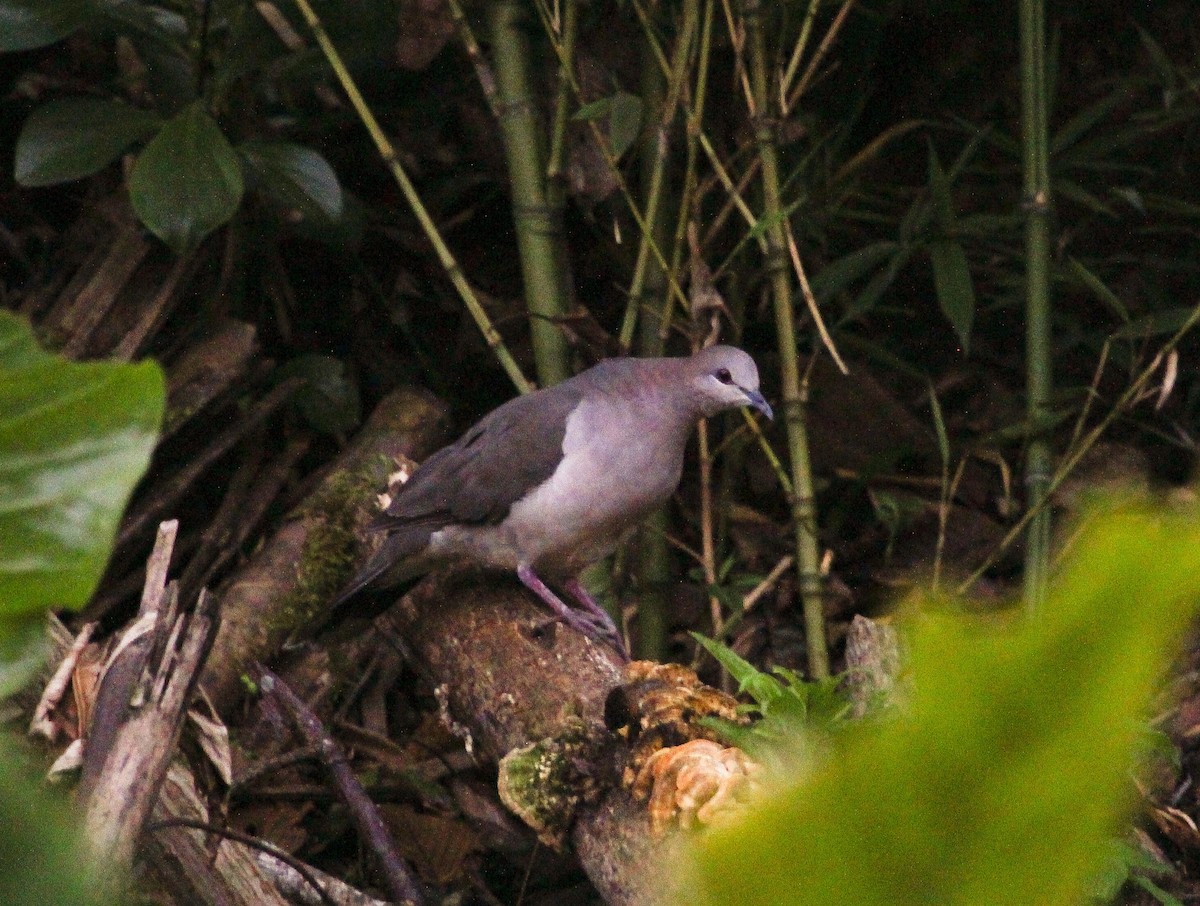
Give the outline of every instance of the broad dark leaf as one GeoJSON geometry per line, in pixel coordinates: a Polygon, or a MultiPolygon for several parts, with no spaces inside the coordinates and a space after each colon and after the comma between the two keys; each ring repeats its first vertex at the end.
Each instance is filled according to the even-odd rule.
{"type": "Polygon", "coordinates": [[[18,137],[15,151],[14,176],[19,184],[32,187],[50,185],[89,176],[115,160],[134,143],[151,135],[162,124],[158,116],[115,100],[90,98],[72,98],[52,101],[36,109],[26,121],[18,137]]]}
{"type": "Polygon", "coordinates": [[[240,204],[244,187],[239,158],[216,123],[199,102],[195,102],[166,124],[140,154],[130,177],[130,194],[134,209],[145,225],[157,236],[181,254],[194,247],[209,233],[230,220],[240,204]]]}
{"type": "Polygon", "coordinates": [[[90,10],[90,4],[84,0],[0,0],[0,52],[10,52],[33,49],[51,44],[71,34],[85,22],[90,10]]]}
{"type": "Polygon", "coordinates": [[[252,141],[242,144],[239,149],[248,167],[248,171],[262,191],[285,208],[296,213],[303,219],[334,223],[341,217],[344,209],[343,193],[336,174],[325,158],[312,149],[292,143],[252,141]]]}
{"type": "Polygon", "coordinates": [[[279,369],[279,378],[302,377],[306,382],[297,392],[294,398],[303,415],[317,430],[334,435],[344,435],[355,428],[361,420],[361,405],[357,385],[348,377],[343,361],[330,356],[315,354],[294,359],[279,369]]]}

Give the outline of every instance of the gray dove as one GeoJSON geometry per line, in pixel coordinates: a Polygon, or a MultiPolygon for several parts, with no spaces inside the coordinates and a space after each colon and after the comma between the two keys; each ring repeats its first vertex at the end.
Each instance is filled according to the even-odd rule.
{"type": "Polygon", "coordinates": [[[512,399],[491,412],[453,443],[428,457],[369,528],[387,533],[382,545],[339,594],[332,608],[336,609],[369,585],[393,586],[442,564],[464,562],[511,571],[564,622],[593,637],[607,636],[624,655],[624,646],[609,616],[581,585],[579,572],[612,552],[640,521],[669,498],[679,483],[686,444],[697,420],[735,407],[750,406],[772,419],[773,413],[759,389],[758,369],[748,354],[730,346],[714,346],[686,358],[609,359],[557,385],[512,399]],[[582,612],[572,609],[545,583],[554,582],[580,605],[582,612]]]}

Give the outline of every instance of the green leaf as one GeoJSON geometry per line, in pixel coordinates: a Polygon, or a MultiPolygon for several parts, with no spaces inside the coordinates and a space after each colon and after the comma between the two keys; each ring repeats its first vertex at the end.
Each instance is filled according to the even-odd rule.
{"type": "Polygon", "coordinates": [[[892,256],[899,248],[898,243],[891,241],[881,241],[864,246],[830,263],[814,276],[811,282],[811,288],[818,301],[825,301],[841,292],[853,283],[875,270],[892,256]]]}
{"type": "Polygon", "coordinates": [[[51,44],[71,34],[86,21],[89,11],[89,4],[84,0],[0,0],[0,52],[12,52],[33,49],[51,44]]]}
{"type": "Polygon", "coordinates": [[[602,118],[608,115],[611,109],[612,103],[612,96],[601,98],[583,105],[572,115],[571,119],[575,121],[588,121],[602,118]]]}
{"type": "Polygon", "coordinates": [[[779,778],[742,818],[697,837],[694,871],[683,879],[688,904],[911,906],[930,903],[981,906],[999,903],[1078,904],[1105,861],[1107,843],[1134,798],[1129,776],[1136,741],[1135,722],[1144,712],[1166,664],[1195,617],[1200,591],[1200,523],[1195,514],[1125,511],[1098,518],[1073,541],[1073,556],[1044,607],[1035,618],[980,618],[961,611],[929,611],[907,625],[909,683],[904,704],[886,721],[837,733],[800,774],[779,778]]]}
{"type": "Polygon", "coordinates": [[[951,324],[959,338],[965,356],[969,350],[969,343],[976,303],[974,289],[966,256],[961,244],[951,240],[934,240],[927,245],[932,264],[936,294],[940,308],[951,324]]]}
{"type": "Polygon", "coordinates": [[[1084,287],[1092,295],[1106,306],[1114,314],[1125,323],[1129,323],[1131,319],[1127,308],[1117,295],[1095,274],[1076,258],[1068,255],[1066,272],[1084,287]]]}
{"type": "Polygon", "coordinates": [[[26,121],[18,137],[15,150],[14,176],[19,185],[33,187],[50,185],[89,176],[118,158],[130,145],[149,136],[162,125],[157,115],[111,99],[72,98],[52,101],[36,109],[26,121]]]}
{"type": "Polygon", "coordinates": [[[609,139],[614,157],[619,159],[636,139],[642,127],[644,103],[639,96],[620,91],[612,96],[609,117],[609,139]]]}
{"type": "Polygon", "coordinates": [[[256,184],[269,196],[285,208],[298,213],[302,219],[321,221],[332,224],[341,217],[344,209],[344,199],[340,183],[334,170],[322,156],[312,149],[296,144],[281,142],[249,141],[238,148],[256,184]]]}
{"type": "Polygon", "coordinates": [[[762,708],[782,694],[780,683],[768,674],[764,674],[726,646],[705,637],[692,631],[692,638],[720,663],[739,684],[739,692],[747,694],[762,708]]]}
{"type": "Polygon", "coordinates": [[[948,235],[953,231],[955,216],[950,181],[942,166],[932,141],[930,141],[928,147],[929,184],[934,220],[943,235],[948,235]]]}
{"type": "Polygon", "coordinates": [[[39,780],[26,758],[20,757],[9,739],[0,740],[0,812],[0,825],[15,830],[0,838],[0,901],[9,906],[101,906],[98,887],[88,870],[89,862],[79,834],[80,817],[68,809],[62,799],[40,788],[39,780]]]}
{"type": "Polygon", "coordinates": [[[644,102],[637,96],[623,91],[619,91],[611,95],[586,104],[574,113],[572,119],[578,121],[587,121],[609,117],[609,141],[614,157],[619,159],[631,145],[641,130],[644,107],[644,102]]]}
{"type": "Polygon", "coordinates": [[[140,219],[152,232],[180,254],[193,248],[212,231],[227,222],[237,210],[243,193],[243,178],[238,157],[217,124],[199,102],[194,102],[167,123],[139,155],[130,178],[130,195],[133,206],[140,219]]]}
{"type": "Polygon", "coordinates": [[[282,366],[277,373],[280,380],[296,376],[303,377],[306,381],[293,398],[301,412],[314,428],[327,434],[345,435],[356,427],[361,420],[361,405],[357,386],[349,379],[343,361],[330,356],[314,354],[299,357],[282,366]]]}
{"type": "Polygon", "coordinates": [[[1165,334],[1173,334],[1182,328],[1195,314],[1194,307],[1173,307],[1138,318],[1124,325],[1113,333],[1113,338],[1124,339],[1142,339],[1165,334]]]}
{"type": "Polygon", "coordinates": [[[100,362],[72,363],[40,351],[26,323],[9,313],[0,312],[0,621],[38,613],[50,607],[79,607],[87,600],[101,576],[120,517],[133,487],[146,469],[163,413],[164,395],[162,371],[152,361],[134,365],[100,362]]]}

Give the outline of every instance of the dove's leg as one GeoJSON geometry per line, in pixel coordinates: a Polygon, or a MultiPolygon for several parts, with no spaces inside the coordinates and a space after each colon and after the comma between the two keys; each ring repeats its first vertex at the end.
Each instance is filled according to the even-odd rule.
{"type": "Polygon", "coordinates": [[[587,611],[593,621],[600,626],[614,643],[619,651],[628,659],[628,653],[622,636],[609,613],[591,596],[582,583],[576,576],[563,583],[564,589],[587,611]]]}
{"type": "MultiPolygon", "coordinates": [[[[598,623],[592,615],[578,612],[567,605],[539,578],[530,566],[521,563],[517,570],[517,575],[521,582],[538,596],[555,615],[558,619],[590,638],[600,641],[606,641],[615,646],[618,653],[627,658],[623,643],[617,634],[610,618],[604,613],[605,623],[598,623]]],[[[590,601],[592,605],[598,608],[594,601],[590,601]]]]}

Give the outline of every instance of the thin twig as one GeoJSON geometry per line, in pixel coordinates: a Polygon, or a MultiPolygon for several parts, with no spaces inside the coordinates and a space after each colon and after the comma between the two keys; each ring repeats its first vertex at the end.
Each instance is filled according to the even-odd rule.
{"type": "Polygon", "coordinates": [[[311,872],[308,866],[268,841],[228,827],[219,827],[198,819],[172,818],[153,822],[147,826],[147,831],[151,832],[178,827],[197,830],[234,841],[268,854],[286,864],[302,876],[318,894],[325,906],[340,906],[324,889],[311,872]]]}
{"type": "Polygon", "coordinates": [[[341,747],[328,733],[317,716],[278,676],[261,664],[256,664],[251,674],[265,695],[269,695],[284,708],[307,743],[319,747],[322,760],[364,840],[375,854],[386,877],[391,895],[399,903],[421,906],[426,902],[425,894],[414,873],[396,849],[378,809],[365,792],[355,776],[341,747]]]}
{"type": "Polygon", "coordinates": [[[308,0],[294,0],[326,58],[368,132],[433,248],[448,278],[455,287],[488,345],[519,392],[527,394],[532,388],[496,330],[457,261],[444,241],[437,227],[404,169],[395,150],[370,109],[308,0]]]}

